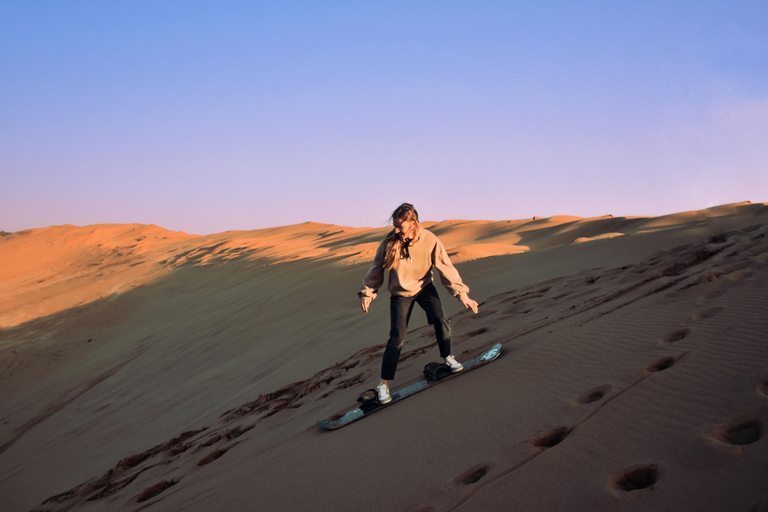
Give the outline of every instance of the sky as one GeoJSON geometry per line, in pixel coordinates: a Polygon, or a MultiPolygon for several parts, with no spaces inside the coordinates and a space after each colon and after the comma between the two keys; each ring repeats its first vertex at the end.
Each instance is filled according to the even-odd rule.
{"type": "Polygon", "coordinates": [[[0,0],[0,229],[8,232],[61,224],[142,223],[198,234],[289,225],[309,221],[357,227],[382,227],[400,202],[413,202],[423,220],[507,220],[564,215],[654,216],[742,201],[768,202],[768,0],[660,1],[333,1],[105,1],[0,0]]]}

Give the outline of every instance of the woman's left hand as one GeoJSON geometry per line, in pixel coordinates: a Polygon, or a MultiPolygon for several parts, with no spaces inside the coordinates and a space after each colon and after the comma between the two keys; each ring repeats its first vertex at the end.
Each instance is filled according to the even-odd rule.
{"type": "Polygon", "coordinates": [[[465,308],[470,308],[475,314],[478,313],[478,303],[474,300],[470,299],[467,294],[460,294],[460,300],[462,304],[463,304],[465,308]]]}

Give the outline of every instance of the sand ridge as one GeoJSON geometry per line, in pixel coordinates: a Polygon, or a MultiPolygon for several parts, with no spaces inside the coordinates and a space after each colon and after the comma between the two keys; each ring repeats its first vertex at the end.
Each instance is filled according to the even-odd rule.
{"type": "MultiPolygon", "coordinates": [[[[247,260],[264,259],[277,263],[309,258],[313,259],[334,258],[343,266],[370,261],[387,228],[373,230],[309,223],[251,231],[233,231],[213,235],[201,236],[169,231],[155,226],[131,225],[59,226],[16,233],[0,238],[0,297],[7,306],[0,313],[0,327],[9,327],[126,291],[133,287],[155,281],[178,267],[186,265],[209,265],[233,259],[247,260]]],[[[452,250],[452,256],[458,262],[495,255],[516,253],[529,249],[517,245],[521,237],[506,229],[499,229],[498,224],[505,226],[509,223],[474,222],[466,229],[458,228],[456,220],[440,223],[424,223],[425,227],[435,227],[440,233],[449,232],[446,242],[452,250]]],[[[564,219],[545,221],[546,225],[564,223],[564,219]]],[[[521,229],[530,231],[523,222],[521,229]]]]}
{"type": "MultiPolygon", "coordinates": [[[[28,431],[5,432],[0,462],[6,475],[0,482],[14,510],[135,510],[149,505],[159,510],[325,509],[360,510],[374,502],[381,510],[679,510],[683,509],[762,510],[768,501],[760,482],[765,480],[768,362],[765,339],[768,269],[768,206],[743,204],[659,219],[573,219],[501,222],[453,221],[429,225],[453,252],[484,245],[458,266],[482,306],[478,316],[445,302],[453,324],[455,352],[465,359],[498,342],[505,343],[500,360],[332,434],[318,431],[313,421],[344,410],[376,380],[386,325],[385,301],[376,301],[367,317],[356,311],[354,292],[368,263],[337,264],[356,253],[372,250],[385,231],[302,225],[260,233],[227,233],[167,251],[162,268],[173,274],[107,299],[2,331],[4,345],[32,344],[50,328],[53,347],[73,322],[96,325],[119,308],[126,316],[99,331],[105,341],[82,342],[36,378],[19,360],[0,375],[7,387],[25,381],[30,399],[53,383],[75,385],[44,413],[1,394],[5,419],[28,431]],[[292,279],[304,286],[300,295],[272,287],[292,279]],[[90,365],[103,370],[84,381],[71,371],[90,365]],[[507,255],[494,245],[522,246],[528,249],[507,255]],[[237,333],[256,336],[252,346],[232,339],[237,333]],[[291,255],[285,247],[293,240],[307,251],[291,255]],[[271,328],[265,319],[278,313],[287,319],[271,328]],[[98,432],[125,432],[118,442],[98,432]],[[73,467],[76,452],[88,455],[73,467]],[[148,300],[161,312],[143,309],[148,300]]],[[[430,327],[414,320],[396,381],[399,388],[419,377],[422,366],[437,356],[430,327]]]]}
{"type": "MultiPolygon", "coordinates": [[[[212,264],[232,259],[267,259],[275,263],[310,258],[335,258],[344,266],[370,261],[386,229],[351,228],[309,222],[292,226],[251,231],[232,231],[214,235],[200,236],[170,231],[151,225],[99,225],[80,227],[70,225],[30,230],[0,237],[0,298],[6,306],[0,312],[0,328],[6,328],[113,295],[156,280],[179,266],[212,264]]],[[[501,255],[513,254],[574,242],[578,243],[710,220],[719,216],[714,208],[703,212],[689,212],[656,218],[615,218],[608,216],[593,219],[565,216],[519,221],[463,221],[423,222],[424,226],[440,237],[455,263],[501,255]]],[[[728,207],[723,207],[724,216],[730,215],[728,207]]]]}

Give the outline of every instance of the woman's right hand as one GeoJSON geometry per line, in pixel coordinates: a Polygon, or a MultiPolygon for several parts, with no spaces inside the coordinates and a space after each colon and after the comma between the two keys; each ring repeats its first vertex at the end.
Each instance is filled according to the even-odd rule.
{"type": "Polygon", "coordinates": [[[367,314],[369,306],[371,302],[371,298],[362,298],[361,301],[361,308],[363,312],[367,314]]]}

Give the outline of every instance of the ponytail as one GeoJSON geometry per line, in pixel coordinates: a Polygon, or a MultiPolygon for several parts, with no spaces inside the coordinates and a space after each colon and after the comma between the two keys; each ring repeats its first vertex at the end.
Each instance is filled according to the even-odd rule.
{"type": "MultiPolygon", "coordinates": [[[[385,237],[386,247],[386,254],[384,264],[384,269],[392,269],[400,258],[403,249],[403,245],[401,240],[394,229],[385,237]]],[[[411,203],[403,203],[394,211],[390,219],[393,223],[395,220],[406,221],[414,221],[418,230],[419,224],[418,213],[411,203]]]]}

